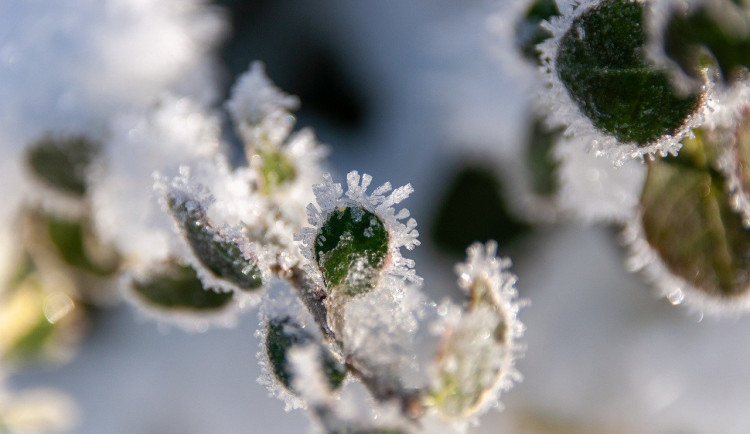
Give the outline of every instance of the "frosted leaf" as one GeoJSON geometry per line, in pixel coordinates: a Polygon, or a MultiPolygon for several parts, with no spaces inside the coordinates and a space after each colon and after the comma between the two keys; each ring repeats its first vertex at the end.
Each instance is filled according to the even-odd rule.
{"type": "Polygon", "coordinates": [[[696,94],[683,95],[673,88],[666,73],[649,64],[642,50],[646,37],[643,22],[643,3],[623,0],[584,1],[561,17],[553,17],[546,27],[555,35],[538,46],[542,53],[542,71],[548,86],[543,97],[550,102],[548,106],[549,122],[565,127],[565,135],[575,135],[600,155],[607,155],[620,165],[628,159],[658,154],[662,156],[675,153],[680,148],[680,140],[701,123],[711,91],[711,84],[709,80],[696,94]]]}
{"type": "Polygon", "coordinates": [[[377,285],[377,279],[386,262],[388,251],[388,235],[382,221],[372,213],[360,207],[342,207],[333,211],[322,225],[315,239],[315,261],[323,275],[327,290],[331,292],[339,292],[351,296],[369,291],[377,285]]]}
{"type": "Polygon", "coordinates": [[[729,195],[725,190],[725,177],[715,167],[721,148],[706,138],[708,133],[698,130],[695,139],[686,140],[679,156],[649,163],[649,172],[641,198],[641,215],[629,224],[624,233],[626,242],[631,248],[630,269],[643,271],[647,279],[653,282],[659,291],[674,304],[685,303],[709,313],[739,312],[747,310],[750,269],[750,232],[743,226],[741,216],[732,209],[729,195]]]}
{"type": "Polygon", "coordinates": [[[419,244],[415,220],[410,218],[404,224],[401,220],[409,215],[405,212],[398,212],[392,207],[407,198],[412,190],[410,185],[399,188],[387,195],[383,195],[391,187],[377,189],[369,196],[366,191],[372,178],[367,175],[361,178],[357,171],[348,173],[346,197],[342,197],[343,190],[340,184],[333,183],[330,175],[325,175],[323,183],[313,186],[318,206],[308,210],[308,223],[314,227],[306,227],[295,237],[302,243],[302,252],[315,266],[309,267],[318,284],[325,287],[329,283],[335,285],[349,277],[356,277],[361,271],[366,278],[366,282],[380,282],[380,286],[396,288],[403,281],[418,283],[422,281],[414,272],[412,262],[402,257],[400,249],[404,247],[410,250],[419,244]],[[336,266],[324,271],[327,261],[324,255],[329,253],[341,243],[349,249],[360,244],[365,248],[371,244],[375,245],[371,253],[358,250],[341,256],[341,260],[330,261],[343,264],[343,269],[336,266]],[[383,259],[382,238],[387,233],[387,252],[383,259]],[[382,270],[375,272],[378,277],[371,277],[373,263],[376,267],[385,265],[382,270]],[[356,228],[362,233],[355,235],[348,227],[356,228]],[[326,225],[339,220],[341,224],[326,225]]]}
{"type": "Polygon", "coordinates": [[[230,113],[235,124],[247,142],[254,142],[257,137],[250,132],[253,128],[263,128],[263,123],[271,123],[271,127],[264,127],[271,130],[276,125],[281,131],[277,133],[272,132],[269,137],[271,141],[280,141],[286,137],[293,122],[289,122],[286,118],[290,111],[297,109],[299,102],[297,97],[288,95],[283,92],[267,77],[263,63],[256,61],[251,64],[249,71],[242,75],[232,89],[231,97],[226,106],[230,113]]]}
{"type": "Polygon", "coordinates": [[[500,391],[508,389],[522,378],[514,366],[523,348],[518,342],[524,331],[524,325],[516,318],[520,306],[515,287],[516,277],[507,270],[510,265],[510,260],[496,257],[496,243],[489,242],[485,245],[477,243],[469,247],[467,261],[457,265],[458,282],[468,299],[463,313],[454,309],[451,315],[443,315],[443,323],[437,325],[437,329],[442,335],[441,344],[431,374],[430,392],[428,402],[444,417],[459,423],[484,412],[490,407],[497,406],[500,391]]]}
{"type": "Polygon", "coordinates": [[[233,298],[232,293],[216,292],[210,289],[205,289],[195,270],[187,265],[172,260],[159,264],[155,264],[141,275],[124,274],[121,280],[121,288],[124,296],[146,316],[163,323],[172,324],[191,332],[202,332],[213,326],[229,328],[235,326],[238,313],[245,307],[233,298]]]}
{"type": "MultiPolygon", "coordinates": [[[[265,341],[266,354],[276,380],[282,383],[285,388],[293,393],[292,382],[293,375],[288,364],[288,352],[295,347],[315,344],[316,336],[311,333],[288,317],[270,319],[266,326],[265,341]]],[[[346,370],[342,364],[336,360],[329,350],[319,343],[319,348],[320,363],[330,388],[335,390],[341,385],[346,375],[346,370]]],[[[318,334],[317,339],[321,339],[318,334]]]]}
{"type": "Polygon", "coordinates": [[[189,172],[185,171],[182,175],[174,179],[169,187],[166,187],[165,198],[168,210],[175,220],[177,233],[183,238],[189,250],[185,252],[185,259],[197,270],[201,280],[207,288],[214,288],[226,291],[248,292],[263,287],[264,280],[265,265],[260,263],[259,256],[254,253],[258,248],[247,241],[239,228],[231,226],[215,227],[207,216],[207,209],[214,200],[205,190],[202,185],[191,183],[189,172]]]}

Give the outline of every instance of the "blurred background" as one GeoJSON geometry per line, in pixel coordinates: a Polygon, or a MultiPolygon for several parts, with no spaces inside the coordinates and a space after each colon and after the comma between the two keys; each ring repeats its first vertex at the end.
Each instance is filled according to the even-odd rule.
{"type": "MultiPolygon", "coordinates": [[[[405,203],[418,223],[423,246],[405,255],[417,261],[416,271],[425,278],[424,291],[435,300],[457,296],[453,267],[471,241],[499,240],[501,253],[512,257],[520,294],[532,303],[519,315],[526,326],[527,356],[517,364],[526,379],[503,397],[504,411],[489,413],[471,433],[747,433],[750,421],[745,409],[750,400],[750,347],[744,346],[750,331],[750,319],[710,320],[655,298],[645,283],[625,269],[616,227],[590,227],[575,223],[533,224],[523,222],[512,209],[514,183],[526,182],[514,177],[526,151],[532,122],[527,105],[535,96],[527,79],[511,73],[487,26],[490,17],[514,12],[509,1],[418,0],[407,2],[216,0],[216,6],[224,9],[232,30],[220,49],[225,97],[233,81],[254,60],[264,61],[268,75],[282,89],[301,98],[298,126],[313,126],[320,141],[330,146],[329,168],[339,182],[350,169],[372,174],[376,183],[413,184],[416,193],[405,203]]],[[[50,386],[69,393],[81,408],[76,433],[305,433],[309,425],[303,412],[284,412],[282,402],[268,398],[265,388],[258,383],[256,316],[246,313],[237,328],[191,334],[150,323],[126,304],[98,312],[74,360],[61,366],[30,368],[9,378],[11,388],[50,386]]]]}

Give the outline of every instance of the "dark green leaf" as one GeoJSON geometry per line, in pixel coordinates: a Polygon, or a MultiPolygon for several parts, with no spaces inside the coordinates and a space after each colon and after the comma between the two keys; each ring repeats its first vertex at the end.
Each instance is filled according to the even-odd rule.
{"type": "Polygon", "coordinates": [[[315,239],[314,249],[316,262],[322,272],[329,292],[335,290],[347,295],[354,295],[366,292],[375,287],[381,270],[385,265],[388,254],[389,235],[382,221],[374,214],[360,207],[347,206],[334,210],[323,225],[315,239]]]}
{"type": "Polygon", "coordinates": [[[243,290],[253,290],[261,287],[263,282],[260,271],[257,264],[252,264],[247,260],[234,240],[228,239],[218,230],[214,228],[208,219],[205,210],[196,203],[177,199],[170,195],[169,202],[170,208],[180,224],[190,247],[197,259],[218,278],[225,280],[243,290]]]}
{"type": "Polygon", "coordinates": [[[674,133],[684,125],[687,118],[699,108],[701,97],[697,94],[683,96],[675,92],[665,72],[657,70],[647,62],[644,52],[645,32],[642,3],[625,0],[607,0],[592,9],[585,12],[573,22],[570,29],[561,39],[557,60],[557,73],[580,110],[589,118],[595,127],[623,142],[633,142],[639,145],[645,145],[653,142],[663,135],[674,133]]]}
{"type": "Polygon", "coordinates": [[[187,309],[199,311],[204,310],[215,310],[221,308],[231,301],[232,293],[220,293],[204,289],[202,284],[193,268],[187,266],[169,262],[158,272],[142,280],[133,280],[132,288],[151,303],[163,308],[174,309],[187,309]]]}
{"type": "MultiPolygon", "coordinates": [[[[292,391],[292,373],[287,362],[289,350],[295,346],[304,346],[316,341],[312,334],[294,322],[288,317],[281,319],[272,319],[267,323],[266,352],[271,365],[272,371],[277,380],[283,384],[286,389],[292,391]]],[[[337,389],[342,383],[346,375],[346,370],[326,349],[321,346],[322,366],[326,377],[332,389],[337,389]]]]}
{"type": "Polygon", "coordinates": [[[678,156],[650,162],[648,175],[641,197],[643,227],[649,244],[658,252],[669,270],[699,290],[713,296],[730,297],[742,294],[748,290],[750,282],[750,232],[743,227],[741,217],[731,208],[723,174],[713,168],[720,150],[698,130],[695,140],[685,140],[683,148],[678,156]]]}
{"type": "Polygon", "coordinates": [[[432,238],[438,246],[458,256],[464,256],[467,246],[476,241],[497,240],[499,244],[505,246],[529,231],[530,227],[510,213],[503,195],[500,183],[492,170],[476,165],[467,165],[458,171],[443,196],[440,207],[436,212],[436,219],[432,231],[432,238]]]}
{"type": "Polygon", "coordinates": [[[677,63],[686,74],[700,80],[702,67],[708,62],[717,65],[725,80],[731,82],[744,75],[750,65],[750,10],[741,2],[731,2],[723,0],[709,0],[698,7],[685,10],[672,9],[664,34],[664,49],[668,56],[677,63]]]}
{"type": "Polygon", "coordinates": [[[46,136],[29,147],[26,157],[29,166],[35,174],[49,186],[77,196],[83,196],[87,190],[87,173],[90,165],[96,157],[100,150],[99,145],[91,142],[81,136],[61,137],[46,136]]]}

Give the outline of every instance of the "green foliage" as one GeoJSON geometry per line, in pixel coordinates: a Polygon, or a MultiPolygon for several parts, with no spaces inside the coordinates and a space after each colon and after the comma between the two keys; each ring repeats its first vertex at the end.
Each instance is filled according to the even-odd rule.
{"type": "Polygon", "coordinates": [[[260,271],[257,264],[252,264],[247,260],[234,240],[227,239],[220,231],[213,227],[208,218],[204,209],[195,203],[177,200],[174,196],[170,196],[169,205],[173,214],[178,221],[193,253],[200,262],[218,278],[225,280],[243,290],[253,290],[261,287],[263,283],[260,271]]]}
{"type": "Polygon", "coordinates": [[[27,162],[33,173],[49,186],[67,193],[77,196],[84,196],[87,190],[87,181],[86,176],[90,165],[96,157],[100,150],[100,146],[80,136],[60,137],[46,136],[28,147],[26,156],[27,162]]]}
{"type": "Polygon", "coordinates": [[[697,80],[701,80],[701,70],[707,63],[717,65],[725,81],[732,82],[741,76],[745,76],[750,65],[750,19],[747,8],[739,2],[735,3],[724,0],[710,0],[696,8],[689,9],[689,12],[673,10],[666,27],[664,35],[664,48],[667,55],[679,65],[683,71],[697,80]]]}
{"type": "Polygon", "coordinates": [[[263,161],[260,170],[262,177],[262,191],[267,195],[271,194],[284,185],[293,181],[296,176],[296,168],[285,154],[276,150],[272,149],[259,154],[263,161]]]}
{"type": "Polygon", "coordinates": [[[669,270],[696,288],[712,296],[729,297],[744,294],[750,287],[750,232],[743,227],[740,215],[732,209],[725,187],[725,176],[713,168],[722,144],[713,142],[702,131],[697,131],[696,138],[684,141],[684,145],[678,156],[649,162],[648,176],[642,192],[641,203],[643,214],[642,221],[648,243],[659,253],[669,270]]]}
{"type": "MultiPolygon", "coordinates": [[[[281,319],[272,319],[267,323],[266,350],[273,373],[277,380],[283,384],[286,389],[292,391],[292,373],[288,364],[288,351],[295,346],[303,346],[315,342],[313,335],[297,324],[293,322],[291,318],[286,317],[281,319]]],[[[346,376],[346,369],[325,349],[321,345],[322,366],[325,376],[331,388],[336,390],[342,383],[346,376]]]]}
{"type": "Polygon", "coordinates": [[[92,246],[99,243],[87,220],[69,220],[49,215],[36,216],[47,226],[49,238],[61,259],[69,266],[91,274],[102,277],[111,276],[119,270],[119,259],[114,252],[109,251],[106,260],[100,260],[92,251],[92,246]]]}
{"type": "Polygon", "coordinates": [[[161,308],[172,309],[183,309],[199,311],[220,309],[232,300],[232,293],[220,293],[204,289],[194,269],[185,265],[169,262],[156,273],[141,280],[135,279],[132,283],[133,290],[144,298],[150,303],[154,304],[161,308]]]}
{"type": "Polygon", "coordinates": [[[665,72],[657,70],[646,61],[643,48],[646,39],[642,3],[623,0],[607,0],[592,9],[585,12],[573,22],[571,28],[561,39],[557,62],[557,72],[572,98],[597,129],[615,137],[620,141],[646,145],[653,142],[663,135],[674,133],[682,127],[689,116],[698,109],[701,97],[697,94],[683,96],[675,92],[665,72]]]}
{"type": "Polygon", "coordinates": [[[376,286],[381,271],[387,263],[389,235],[382,221],[374,214],[358,206],[345,206],[333,211],[321,228],[315,239],[314,246],[315,259],[324,277],[328,291],[335,291],[351,296],[367,292],[376,286]]]}

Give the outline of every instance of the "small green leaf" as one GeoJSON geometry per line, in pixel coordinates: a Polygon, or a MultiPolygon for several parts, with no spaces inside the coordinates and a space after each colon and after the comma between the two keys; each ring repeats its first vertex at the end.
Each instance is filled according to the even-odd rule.
{"type": "Polygon", "coordinates": [[[315,259],[324,277],[328,292],[335,291],[351,296],[367,292],[376,286],[381,271],[387,263],[389,235],[382,221],[374,214],[358,206],[342,206],[332,212],[316,236],[314,247],[315,259]]]}
{"type": "Polygon", "coordinates": [[[197,203],[184,200],[179,200],[174,196],[169,196],[169,203],[170,209],[180,225],[191,249],[196,258],[216,277],[227,281],[245,291],[253,290],[261,287],[263,283],[261,273],[256,263],[251,263],[246,258],[235,241],[227,238],[221,231],[213,227],[208,218],[204,209],[197,203]]]}
{"type": "Polygon", "coordinates": [[[724,80],[732,82],[745,75],[750,64],[750,13],[746,4],[738,1],[710,0],[697,7],[680,10],[673,8],[664,33],[664,49],[668,56],[677,63],[686,74],[700,81],[702,67],[708,62],[718,66],[724,80]]]}
{"type": "Polygon", "coordinates": [[[159,272],[141,280],[135,280],[131,283],[133,289],[150,303],[162,308],[173,309],[186,309],[198,311],[220,309],[232,300],[232,293],[220,293],[204,289],[202,284],[193,268],[180,264],[169,262],[159,272]]]}
{"type": "Polygon", "coordinates": [[[541,119],[536,118],[532,125],[527,150],[527,163],[531,175],[533,192],[539,195],[548,197],[554,195],[558,189],[557,181],[554,175],[558,165],[551,151],[562,132],[561,128],[550,131],[544,126],[541,119]]]}
{"type": "Polygon", "coordinates": [[[100,277],[106,277],[111,276],[119,270],[120,260],[116,252],[101,243],[96,237],[88,221],[70,220],[49,215],[45,216],[39,215],[38,218],[46,222],[49,238],[59,255],[66,264],[72,267],[100,277]]]}
{"type": "Polygon", "coordinates": [[[698,130],[695,139],[685,140],[678,156],[649,162],[649,171],[641,196],[642,222],[646,237],[651,247],[657,251],[670,271],[683,279],[695,288],[709,295],[727,298],[745,293],[750,287],[750,232],[743,227],[741,216],[731,208],[728,195],[725,190],[725,177],[713,167],[720,150],[698,130]]]}
{"type": "MultiPolygon", "coordinates": [[[[289,350],[295,346],[303,346],[315,342],[314,336],[299,325],[294,322],[288,317],[281,319],[272,319],[267,323],[266,349],[267,355],[271,365],[272,371],[277,380],[283,384],[286,389],[292,391],[292,373],[287,362],[289,350]]],[[[320,348],[324,373],[331,388],[336,389],[341,385],[346,375],[346,370],[322,345],[320,348]]]]}
{"type": "Polygon", "coordinates": [[[278,150],[272,149],[267,151],[258,153],[262,160],[262,167],[259,169],[263,180],[262,187],[262,191],[267,195],[271,194],[276,191],[281,187],[293,181],[296,177],[296,169],[287,156],[278,150]]]}
{"type": "Polygon", "coordinates": [[[644,44],[646,40],[643,16],[643,3],[625,0],[606,0],[575,19],[567,33],[562,37],[557,58],[557,72],[572,98],[597,129],[615,137],[620,141],[646,145],[655,141],[661,136],[676,133],[685,123],[687,118],[699,108],[701,97],[697,94],[682,96],[675,92],[665,72],[656,69],[648,63],[644,53],[644,44]]]}
{"type": "Polygon", "coordinates": [[[554,0],[536,0],[527,11],[525,15],[517,25],[515,34],[516,38],[516,44],[524,58],[541,66],[541,61],[536,46],[553,35],[539,24],[544,20],[549,21],[551,17],[561,15],[554,0]]]}
{"type": "Polygon", "coordinates": [[[49,186],[77,196],[83,196],[87,190],[87,174],[89,167],[100,151],[100,146],[80,136],[60,137],[47,136],[32,144],[28,149],[26,157],[29,166],[35,174],[49,186]]]}

